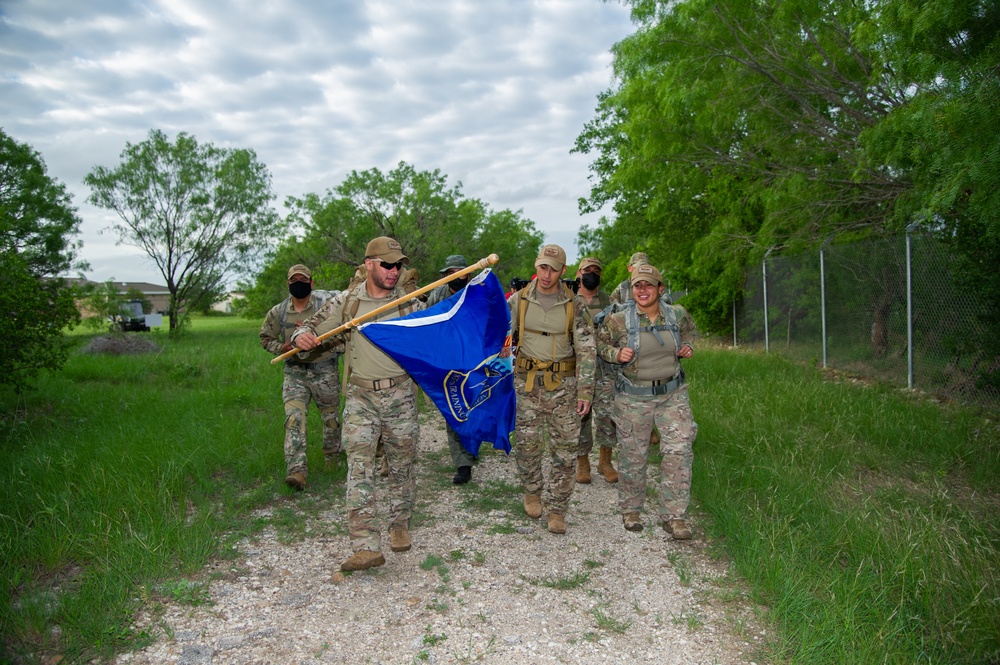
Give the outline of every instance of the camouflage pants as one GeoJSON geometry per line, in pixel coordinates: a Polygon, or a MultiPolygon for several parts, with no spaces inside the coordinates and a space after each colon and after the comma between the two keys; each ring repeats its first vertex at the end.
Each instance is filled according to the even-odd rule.
{"type": "Polygon", "coordinates": [[[581,430],[577,455],[589,455],[593,448],[595,441],[599,447],[614,447],[616,442],[616,427],[613,421],[613,405],[614,395],[612,379],[604,375],[596,381],[594,401],[588,414],[584,416],[581,422],[581,430]]]}
{"type": "Polygon", "coordinates": [[[542,503],[548,512],[565,514],[575,482],[574,469],[580,429],[580,418],[576,413],[577,397],[575,377],[564,377],[559,388],[553,391],[546,391],[543,382],[536,380],[531,393],[525,393],[525,373],[517,373],[515,377],[515,388],[517,396],[516,441],[513,452],[524,494],[541,495],[544,486],[547,491],[542,503]],[[546,436],[548,440],[551,466],[548,486],[543,483],[542,463],[546,436]]]}
{"type": "Polygon", "coordinates": [[[619,450],[618,455],[620,479],[618,485],[619,510],[623,513],[642,511],[646,493],[649,440],[654,423],[661,435],[660,449],[662,456],[659,490],[660,501],[659,510],[661,520],[683,518],[689,505],[693,459],[692,445],[698,431],[690,408],[687,386],[682,387],[670,393],[657,396],[640,396],[618,393],[615,398],[614,419],[618,429],[619,450]]]}
{"type": "Polygon", "coordinates": [[[409,526],[416,493],[415,463],[418,438],[417,410],[411,380],[384,390],[368,390],[352,384],[348,385],[343,420],[348,469],[346,484],[346,497],[350,541],[353,551],[365,550],[381,551],[381,540],[375,494],[375,477],[378,472],[375,462],[376,450],[380,440],[389,465],[388,488],[390,526],[409,526]]]}
{"type": "Polygon", "coordinates": [[[323,424],[322,446],[325,457],[331,457],[341,451],[341,433],[338,413],[340,406],[340,384],[338,367],[335,362],[316,369],[298,365],[285,365],[282,392],[285,415],[285,427],[284,450],[287,475],[298,472],[307,475],[307,409],[310,399],[315,403],[320,412],[323,424]]]}
{"type": "Polygon", "coordinates": [[[458,435],[451,427],[446,424],[448,446],[456,469],[463,466],[472,466],[476,458],[463,447],[461,443],[458,435]]]}

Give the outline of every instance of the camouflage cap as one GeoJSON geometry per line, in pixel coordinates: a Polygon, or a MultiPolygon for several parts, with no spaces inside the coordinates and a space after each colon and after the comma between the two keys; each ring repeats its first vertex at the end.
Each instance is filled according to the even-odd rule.
{"type": "Polygon", "coordinates": [[[466,258],[462,255],[450,255],[446,258],[445,267],[440,270],[439,273],[443,274],[453,269],[463,269],[467,267],[466,258]]]}
{"type": "Polygon", "coordinates": [[[566,253],[560,246],[552,244],[542,247],[534,264],[536,268],[542,265],[546,265],[560,271],[566,264],[566,253]]]}
{"type": "Polygon", "coordinates": [[[649,260],[647,254],[643,252],[635,252],[630,258],[628,266],[633,266],[639,263],[649,263],[649,260]]]}
{"type": "Polygon", "coordinates": [[[290,279],[295,275],[298,274],[303,276],[310,280],[312,279],[311,270],[306,266],[302,264],[296,264],[289,268],[287,278],[290,279]]]}
{"type": "Polygon", "coordinates": [[[366,258],[377,258],[390,263],[395,263],[401,261],[408,264],[410,259],[403,253],[400,243],[396,240],[390,237],[383,236],[375,238],[369,242],[364,253],[366,258]]]}
{"type": "Polygon", "coordinates": [[[662,278],[660,272],[654,266],[647,264],[641,264],[636,266],[630,279],[630,284],[633,285],[640,281],[644,281],[654,285],[658,285],[662,284],[662,278]]]}

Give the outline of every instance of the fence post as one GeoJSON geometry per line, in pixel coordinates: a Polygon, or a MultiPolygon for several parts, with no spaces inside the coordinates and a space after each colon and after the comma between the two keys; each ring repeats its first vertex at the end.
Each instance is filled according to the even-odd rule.
{"type": "Polygon", "coordinates": [[[737,322],[736,299],[734,296],[733,303],[733,348],[737,348],[737,322]]]}
{"type": "Polygon", "coordinates": [[[770,247],[763,257],[762,264],[763,298],[764,316],[765,351],[765,352],[769,353],[769,330],[768,309],[767,286],[767,279],[766,262],[768,255],[773,251],[774,246],[770,247]]]}
{"type": "Polygon", "coordinates": [[[906,279],[907,301],[907,367],[908,389],[913,390],[914,386],[913,343],[913,323],[914,319],[913,306],[912,273],[912,241],[911,234],[919,225],[919,220],[908,225],[906,229],[905,243],[906,251],[906,279]]]}
{"type": "Polygon", "coordinates": [[[822,367],[827,369],[827,329],[826,306],[825,271],[825,247],[835,235],[830,235],[824,242],[820,248],[821,314],[822,346],[822,367]]]}

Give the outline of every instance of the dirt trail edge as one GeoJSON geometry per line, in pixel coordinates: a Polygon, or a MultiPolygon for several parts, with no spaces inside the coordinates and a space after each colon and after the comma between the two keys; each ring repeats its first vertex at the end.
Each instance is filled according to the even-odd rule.
{"type": "MultiPolygon", "coordinates": [[[[342,482],[324,483],[322,471],[314,470],[307,491],[280,497],[258,515],[269,524],[256,538],[240,542],[232,558],[211,563],[191,584],[200,594],[178,592],[160,597],[137,619],[137,626],[157,636],[145,649],[118,657],[118,664],[333,663],[582,663],[732,664],[759,661],[767,637],[741,584],[712,553],[694,516],[695,539],[684,543],[670,540],[653,516],[644,512],[645,529],[638,534],[625,531],[616,508],[616,489],[595,473],[592,485],[576,485],[567,517],[567,535],[548,534],[544,521],[524,516],[514,460],[485,447],[470,484],[454,487],[441,416],[422,414],[418,468],[418,507],[411,532],[414,547],[406,553],[391,553],[385,533],[385,566],[344,576],[338,564],[349,555],[342,482]]],[[[380,516],[385,517],[384,481],[379,486],[380,516]]]]}

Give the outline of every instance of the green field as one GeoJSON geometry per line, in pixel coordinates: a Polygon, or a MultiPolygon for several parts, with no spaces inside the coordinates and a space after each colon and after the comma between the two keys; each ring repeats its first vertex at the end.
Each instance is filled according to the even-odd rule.
{"type": "MultiPolygon", "coordinates": [[[[702,348],[687,365],[699,434],[695,447],[694,508],[738,573],[746,580],[772,637],[767,660],[794,663],[990,663],[1000,658],[1000,436],[994,414],[921,400],[904,391],[842,379],[765,354],[702,348]]],[[[11,660],[15,654],[64,654],[67,662],[106,657],[152,638],[131,630],[131,619],[155,590],[183,590],[183,576],[197,572],[210,558],[232,554],[232,542],[259,527],[250,510],[283,494],[281,374],[257,343],[258,323],[226,318],[203,318],[177,340],[155,333],[144,336],[160,345],[155,353],[120,356],[74,353],[63,372],[42,378],[38,391],[21,400],[3,398],[0,435],[0,630],[11,660]]],[[[82,349],[91,336],[80,334],[70,338],[82,349]]],[[[311,450],[311,465],[321,465],[319,448],[311,450]]]]}

